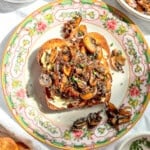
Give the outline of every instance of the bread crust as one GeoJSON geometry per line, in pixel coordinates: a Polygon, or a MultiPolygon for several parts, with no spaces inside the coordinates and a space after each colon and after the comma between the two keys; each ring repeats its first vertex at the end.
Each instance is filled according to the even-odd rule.
{"type": "Polygon", "coordinates": [[[52,39],[51,39],[45,42],[40,48],[37,54],[37,61],[41,66],[41,58],[44,52],[47,51],[51,51],[53,49],[60,47],[60,48],[66,46],[67,46],[67,42],[63,39],[59,38],[54,38],[52,39]]]}
{"type": "Polygon", "coordinates": [[[108,102],[109,102],[111,96],[111,92],[110,92],[104,97],[106,98],[102,98],[104,99],[97,101],[99,100],[95,101],[78,101],[78,104],[74,105],[70,102],[71,103],[68,103],[66,107],[58,107],[50,102],[53,100],[49,98],[48,95],[45,95],[45,99],[48,107],[50,110],[57,111],[72,109],[76,109],[79,108],[77,109],[81,108],[90,107],[100,104],[104,104],[108,102]]]}

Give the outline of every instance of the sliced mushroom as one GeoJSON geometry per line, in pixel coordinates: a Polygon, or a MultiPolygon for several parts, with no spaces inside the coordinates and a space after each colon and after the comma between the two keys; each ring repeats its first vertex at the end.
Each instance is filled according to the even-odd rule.
{"type": "Polygon", "coordinates": [[[123,107],[123,105],[121,108],[117,109],[114,104],[110,103],[108,103],[106,107],[107,107],[107,111],[106,111],[108,118],[108,123],[114,127],[118,130],[120,124],[121,125],[129,122],[131,118],[131,108],[128,106],[123,107]]]}
{"type": "Polygon", "coordinates": [[[118,57],[114,56],[112,57],[111,58],[111,64],[113,69],[117,71],[123,71],[122,68],[125,64],[125,58],[124,58],[121,56],[116,56],[118,57]]]}
{"type": "Polygon", "coordinates": [[[81,119],[77,119],[73,124],[71,128],[72,131],[74,131],[87,128],[87,125],[86,118],[79,118],[81,119]]]}
{"type": "Polygon", "coordinates": [[[130,118],[123,117],[118,119],[118,123],[119,125],[127,123],[130,121],[130,118]]]}
{"type": "Polygon", "coordinates": [[[63,92],[65,88],[65,87],[68,83],[68,78],[64,75],[63,74],[60,84],[60,92],[63,92]]]}
{"type": "Polygon", "coordinates": [[[76,15],[73,19],[74,20],[71,20],[65,23],[62,32],[63,30],[63,36],[65,39],[69,39],[73,38],[73,37],[75,33],[73,33],[77,31],[75,30],[79,27],[80,21],[81,23],[82,17],[80,15],[76,15]]]}
{"type": "Polygon", "coordinates": [[[125,60],[126,60],[124,56],[118,51],[117,50],[113,50],[111,55],[110,62],[113,69],[117,71],[122,71],[123,73],[123,68],[122,68],[125,64],[125,60]]]}
{"type": "Polygon", "coordinates": [[[54,63],[56,59],[58,54],[58,50],[56,49],[52,49],[51,52],[49,60],[50,63],[54,63]]]}
{"type": "Polygon", "coordinates": [[[55,85],[57,88],[60,84],[59,75],[58,73],[53,73],[52,75],[53,85],[55,85]]]}
{"type": "Polygon", "coordinates": [[[118,112],[118,110],[114,104],[110,102],[109,101],[106,105],[106,109],[110,112],[114,112],[116,115],[118,112]]]}
{"type": "Polygon", "coordinates": [[[118,128],[118,120],[117,116],[112,117],[108,118],[108,123],[116,128],[117,126],[118,128]]]}
{"type": "Polygon", "coordinates": [[[100,60],[103,58],[103,52],[101,47],[99,46],[97,48],[96,57],[99,61],[100,60]]]}
{"type": "Polygon", "coordinates": [[[107,73],[105,76],[105,80],[107,81],[106,84],[106,90],[109,91],[110,91],[112,83],[112,78],[110,74],[111,73],[107,73]]]}
{"type": "Polygon", "coordinates": [[[95,112],[97,113],[90,113],[87,117],[87,123],[89,128],[93,128],[97,126],[100,122],[102,119],[102,118],[99,113],[95,112]]]}
{"type": "Polygon", "coordinates": [[[80,37],[84,36],[87,32],[87,30],[86,25],[80,25],[77,31],[78,35],[78,37],[80,37]]]}
{"type": "Polygon", "coordinates": [[[43,73],[42,72],[39,78],[39,81],[40,85],[45,86],[43,87],[48,87],[52,84],[52,80],[49,74],[43,73]]]}
{"type": "Polygon", "coordinates": [[[74,27],[78,27],[82,19],[81,15],[80,14],[76,14],[76,16],[75,16],[73,21],[74,27]]]}
{"type": "Polygon", "coordinates": [[[76,82],[78,86],[79,89],[85,89],[87,85],[88,84],[84,81],[78,79],[76,82]]]}
{"type": "Polygon", "coordinates": [[[100,112],[99,110],[99,112],[89,113],[87,117],[84,117],[76,120],[73,124],[71,128],[72,132],[73,131],[84,129],[93,129],[95,127],[101,122],[102,118],[100,115],[101,110],[100,112]]]}
{"type": "Polygon", "coordinates": [[[82,54],[86,54],[86,50],[85,46],[81,46],[80,50],[82,54]]]}
{"type": "Polygon", "coordinates": [[[82,37],[87,33],[87,29],[85,25],[79,25],[81,26],[77,27],[73,30],[72,31],[70,34],[70,37],[68,38],[73,38],[73,37],[77,38],[81,38],[82,37]]]}
{"type": "Polygon", "coordinates": [[[89,83],[91,86],[96,86],[97,82],[96,78],[93,72],[90,72],[90,76],[89,83]]]}
{"type": "Polygon", "coordinates": [[[130,117],[132,114],[132,110],[130,106],[125,106],[127,107],[123,107],[119,109],[119,115],[126,116],[130,117]]]}
{"type": "Polygon", "coordinates": [[[95,94],[96,96],[97,91],[97,87],[95,87],[90,91],[85,93],[81,93],[80,95],[81,99],[85,100],[89,100],[93,98],[94,98],[95,94]]]}
{"type": "Polygon", "coordinates": [[[62,58],[65,62],[69,62],[71,58],[71,52],[69,47],[64,47],[64,49],[62,51],[62,58]]]}
{"type": "Polygon", "coordinates": [[[109,66],[107,60],[106,59],[102,57],[101,62],[101,64],[102,68],[106,68],[103,70],[105,70],[105,74],[111,71],[109,71],[109,66]]]}
{"type": "Polygon", "coordinates": [[[78,98],[79,97],[79,93],[74,87],[70,86],[68,87],[66,87],[64,92],[70,97],[74,98],[78,98]]]}
{"type": "Polygon", "coordinates": [[[107,41],[104,36],[96,32],[90,32],[88,33],[84,36],[83,41],[87,49],[90,53],[95,53],[99,47],[103,48],[109,57],[110,53],[110,51],[107,41]]]}
{"type": "Polygon", "coordinates": [[[71,74],[71,70],[72,70],[71,66],[67,65],[64,65],[63,67],[63,71],[66,76],[69,76],[71,74]]]}

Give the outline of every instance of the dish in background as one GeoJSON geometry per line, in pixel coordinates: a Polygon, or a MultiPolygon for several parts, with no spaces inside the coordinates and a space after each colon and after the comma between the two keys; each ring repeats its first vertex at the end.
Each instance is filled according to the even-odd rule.
{"type": "Polygon", "coordinates": [[[11,150],[9,149],[16,150],[30,150],[30,148],[26,145],[24,143],[15,141],[15,139],[9,136],[3,136],[1,137],[0,138],[0,150],[11,150]]]}
{"type": "Polygon", "coordinates": [[[119,150],[139,150],[137,149],[142,150],[149,150],[150,148],[150,133],[139,133],[141,134],[137,134],[130,137],[125,141],[123,142],[119,148],[119,150]]]}
{"type": "Polygon", "coordinates": [[[130,6],[124,1],[126,0],[117,0],[118,3],[126,10],[130,13],[137,17],[146,21],[150,21],[150,15],[147,15],[136,10],[130,6]]]}

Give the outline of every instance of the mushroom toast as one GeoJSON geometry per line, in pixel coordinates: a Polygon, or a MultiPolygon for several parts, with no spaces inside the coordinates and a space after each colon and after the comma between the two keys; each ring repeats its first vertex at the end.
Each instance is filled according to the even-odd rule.
{"type": "Polygon", "coordinates": [[[79,108],[88,107],[102,103],[106,103],[110,101],[112,79],[111,75],[110,70],[109,60],[111,56],[109,47],[106,40],[104,36],[99,33],[95,32],[88,32],[86,25],[80,24],[82,19],[80,16],[76,16],[71,20],[65,23],[62,30],[62,38],[54,38],[49,40],[43,44],[37,54],[37,61],[41,68],[41,74],[39,78],[39,82],[41,86],[45,89],[45,97],[48,107],[52,110],[63,110],[71,108],[79,108]]]}

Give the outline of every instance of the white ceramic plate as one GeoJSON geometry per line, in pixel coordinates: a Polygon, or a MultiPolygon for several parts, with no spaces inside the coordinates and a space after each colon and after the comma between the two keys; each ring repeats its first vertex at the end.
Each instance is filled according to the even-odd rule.
{"type": "Polygon", "coordinates": [[[146,21],[150,21],[150,15],[148,15],[141,13],[138,11],[129,6],[125,1],[126,0],[117,0],[120,5],[126,10],[133,15],[137,17],[146,21]]]}
{"type": "Polygon", "coordinates": [[[150,85],[149,87],[150,80],[149,71],[150,53],[148,49],[148,46],[139,28],[128,18],[116,9],[108,5],[101,1],[81,0],[62,0],[58,1],[55,1],[40,8],[24,19],[14,32],[9,41],[3,57],[2,68],[2,85],[5,98],[11,111],[18,122],[26,131],[36,138],[43,142],[56,147],[64,149],[78,148],[89,149],[93,149],[97,147],[101,147],[107,145],[123,136],[141,117],[148,103],[150,95],[150,85]],[[40,72],[36,59],[37,50],[43,43],[51,38],[57,37],[61,37],[61,30],[64,23],[72,18],[76,13],[80,13],[83,19],[81,23],[87,25],[88,32],[93,31],[103,34],[107,40],[111,50],[116,49],[120,50],[126,57],[126,64],[124,67],[124,73],[112,71],[112,76],[113,80],[112,84],[111,101],[113,103],[118,107],[121,105],[132,107],[132,116],[130,122],[121,126],[119,131],[116,130],[107,123],[107,119],[104,107],[100,105],[93,107],[84,109],[61,112],[53,112],[48,109],[43,94],[43,90],[40,86],[38,80],[40,72]],[[75,120],[86,116],[91,112],[99,111],[101,108],[103,110],[102,115],[103,118],[101,123],[93,130],[83,130],[76,132],[69,131],[71,126],[75,120]]]}
{"type": "Polygon", "coordinates": [[[124,141],[121,145],[118,150],[149,150],[150,148],[150,133],[142,133],[138,134],[128,137],[128,139],[124,141]]]}

